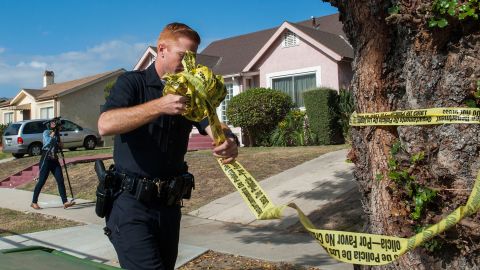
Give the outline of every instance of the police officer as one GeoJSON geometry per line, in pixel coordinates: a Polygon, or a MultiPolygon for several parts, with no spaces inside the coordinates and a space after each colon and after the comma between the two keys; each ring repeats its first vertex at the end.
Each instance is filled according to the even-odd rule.
{"type": "MultiPolygon", "coordinates": [[[[196,53],[200,40],[199,34],[184,23],[170,23],[162,30],[157,42],[157,60],[145,70],[128,72],[119,77],[102,109],[98,124],[100,135],[116,135],[114,141],[114,158],[117,174],[123,190],[114,202],[111,212],[107,219],[106,232],[116,251],[121,267],[129,269],[173,269],[177,258],[181,214],[179,201],[167,205],[161,195],[153,196],[151,192],[164,185],[165,181],[186,173],[187,168],[184,159],[192,126],[196,126],[203,135],[213,135],[206,119],[197,124],[181,116],[186,109],[186,97],[175,95],[162,96],[163,84],[161,77],[168,73],[177,73],[183,70],[181,61],[187,49],[196,53]]],[[[222,158],[224,163],[231,163],[238,155],[237,145],[231,131],[226,129],[227,141],[213,149],[213,155],[222,158]]]]}

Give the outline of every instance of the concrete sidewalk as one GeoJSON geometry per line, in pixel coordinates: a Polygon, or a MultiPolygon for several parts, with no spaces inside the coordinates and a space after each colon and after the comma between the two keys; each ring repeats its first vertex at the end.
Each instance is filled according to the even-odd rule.
{"type": "MultiPolygon", "coordinates": [[[[270,197],[272,202],[276,205],[283,205],[293,201],[299,206],[306,215],[319,208],[352,188],[356,186],[351,173],[352,165],[345,162],[346,158],[346,150],[342,150],[326,154],[283,172],[273,176],[261,182],[261,186],[270,197]]],[[[298,221],[297,215],[295,210],[288,208],[284,211],[284,217],[280,220],[267,221],[257,220],[243,200],[241,196],[237,191],[224,197],[218,199],[188,214],[203,218],[227,222],[239,223],[248,225],[272,227],[273,226],[279,229],[285,229],[298,221]]]]}
{"type": "MultiPolygon", "coordinates": [[[[353,269],[352,265],[341,263],[329,257],[310,235],[304,234],[285,233],[284,229],[299,220],[293,210],[289,211],[283,219],[270,221],[257,221],[238,193],[234,192],[182,217],[179,253],[176,266],[178,267],[200,255],[209,249],[221,252],[272,261],[282,261],[307,266],[313,266],[323,269],[353,269]]],[[[60,198],[52,195],[41,194],[38,204],[45,209],[36,211],[29,207],[32,196],[31,192],[13,189],[0,189],[0,207],[23,211],[42,213],[85,223],[86,225],[56,230],[0,238],[0,249],[32,245],[44,245],[80,257],[115,265],[116,255],[112,246],[103,232],[104,221],[94,215],[94,203],[77,199],[77,206],[64,210],[60,198]]],[[[352,165],[345,163],[346,149],[321,156],[263,181],[260,184],[275,204],[283,204],[293,201],[307,214],[344,193],[355,186],[351,172],[352,165]]]]}

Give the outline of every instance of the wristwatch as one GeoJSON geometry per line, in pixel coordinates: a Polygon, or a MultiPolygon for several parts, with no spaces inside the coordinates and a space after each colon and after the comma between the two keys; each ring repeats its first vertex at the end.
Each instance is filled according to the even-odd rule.
{"type": "Polygon", "coordinates": [[[233,138],[235,142],[238,145],[236,146],[240,146],[240,142],[236,134],[235,134],[230,130],[226,130],[225,132],[225,136],[229,138],[233,138]]]}

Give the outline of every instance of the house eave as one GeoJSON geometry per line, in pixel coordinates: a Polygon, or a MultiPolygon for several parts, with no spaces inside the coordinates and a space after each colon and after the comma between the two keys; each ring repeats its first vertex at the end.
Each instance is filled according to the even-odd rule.
{"type": "Polygon", "coordinates": [[[157,52],[155,51],[149,46],[145,51],[141,58],[133,68],[133,70],[138,70],[143,64],[149,55],[151,55],[155,57],[157,56],[157,52]]]}

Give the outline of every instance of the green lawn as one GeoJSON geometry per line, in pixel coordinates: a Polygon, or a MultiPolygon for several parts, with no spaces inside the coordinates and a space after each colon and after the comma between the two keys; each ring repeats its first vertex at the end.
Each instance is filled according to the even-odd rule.
{"type": "MultiPolygon", "coordinates": [[[[71,157],[82,156],[86,156],[102,154],[112,154],[113,152],[113,148],[109,147],[107,148],[97,148],[93,150],[87,150],[81,149],[74,151],[64,150],[64,154],[66,158],[71,157]]],[[[11,153],[5,153],[1,151],[0,152],[0,160],[13,157],[11,153]]],[[[40,158],[38,157],[30,157],[29,155],[25,155],[22,159],[31,159],[40,158]]]]}
{"type": "Polygon", "coordinates": [[[12,157],[13,156],[9,153],[0,152],[0,160],[12,157]]]}
{"type": "MultiPolygon", "coordinates": [[[[20,171],[39,162],[41,156],[35,156],[31,157],[27,155],[25,157],[16,159],[6,162],[0,164],[0,180],[11,175],[20,171]]],[[[86,150],[68,151],[68,150],[64,152],[65,158],[80,156],[89,156],[101,154],[113,154],[113,148],[99,148],[94,150],[86,150]]],[[[11,155],[7,153],[7,157],[11,157],[11,155]]]]}
{"type": "Polygon", "coordinates": [[[18,211],[2,208],[0,208],[0,215],[3,219],[0,219],[0,237],[34,232],[48,230],[57,229],[81,225],[83,224],[78,222],[63,219],[52,216],[43,215],[39,213],[31,213],[18,211]]]}

